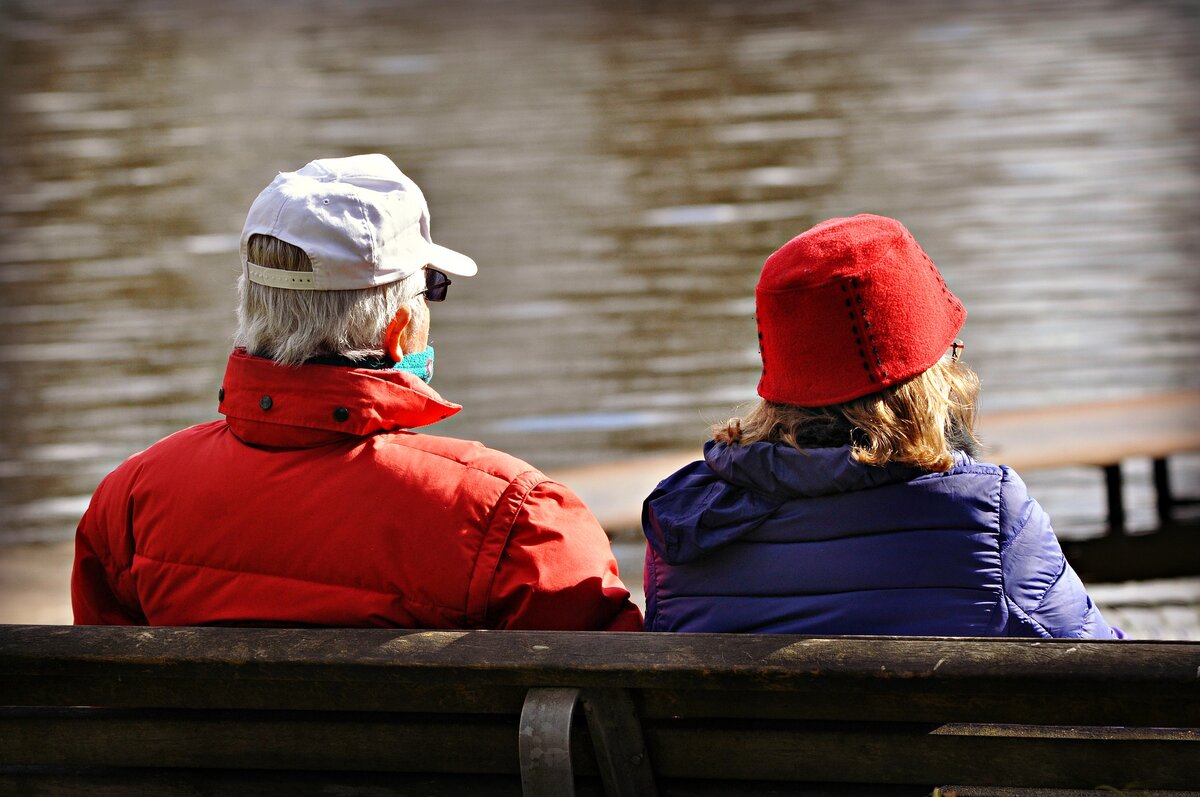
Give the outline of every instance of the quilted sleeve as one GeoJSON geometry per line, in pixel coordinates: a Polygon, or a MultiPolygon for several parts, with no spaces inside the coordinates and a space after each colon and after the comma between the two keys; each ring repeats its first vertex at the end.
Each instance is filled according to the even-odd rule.
{"type": "Polygon", "coordinates": [[[128,486],[131,466],[127,463],[112,473],[100,484],[76,530],[75,555],[70,588],[75,625],[146,625],[146,620],[137,606],[137,600],[129,570],[132,560],[132,537],[127,528],[129,515],[128,486]]]}
{"type": "Polygon", "coordinates": [[[1066,560],[1047,513],[1029,494],[1026,485],[1014,471],[1006,467],[1002,471],[1000,498],[1000,548],[1005,597],[1009,608],[1009,622],[1006,632],[1009,636],[1026,636],[1105,639],[1123,638],[1121,631],[1109,627],[1088,594],[1082,582],[1066,560]]]}
{"type": "Polygon", "coordinates": [[[573,492],[557,482],[542,480],[527,491],[517,511],[491,586],[488,610],[488,627],[509,629],[642,631],[643,617],[620,578],[608,538],[591,512],[573,492]]]}

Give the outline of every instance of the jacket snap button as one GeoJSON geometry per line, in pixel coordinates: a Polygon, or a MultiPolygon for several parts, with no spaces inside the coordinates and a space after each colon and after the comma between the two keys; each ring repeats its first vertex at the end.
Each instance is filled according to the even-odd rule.
{"type": "Polygon", "coordinates": [[[219,402],[223,402],[225,397],[225,392],[223,387],[218,390],[218,398],[219,402]]]}
{"type": "Polygon", "coordinates": [[[266,411],[271,409],[273,403],[272,398],[268,395],[261,397],[259,404],[262,410],[266,411]]]}
{"type": "Polygon", "coordinates": [[[337,407],[333,412],[334,419],[339,422],[343,422],[349,419],[350,413],[346,407],[337,407]]]}

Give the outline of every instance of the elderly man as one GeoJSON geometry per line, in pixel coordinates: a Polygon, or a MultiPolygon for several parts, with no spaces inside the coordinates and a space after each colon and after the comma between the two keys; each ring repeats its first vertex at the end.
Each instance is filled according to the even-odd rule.
{"type": "Polygon", "coordinates": [[[605,533],[576,495],[519,459],[475,443],[410,431],[446,418],[461,409],[427,386],[433,367],[427,303],[445,300],[450,278],[476,273],[472,259],[431,242],[427,204],[419,188],[385,156],[376,154],[314,161],[298,171],[280,174],[254,201],[242,234],[239,325],[218,401],[224,419],[181,430],[127,460],[100,484],[77,530],[72,596],[76,624],[388,626],[418,628],[641,630],[641,615],[620,580],[605,533]]]}

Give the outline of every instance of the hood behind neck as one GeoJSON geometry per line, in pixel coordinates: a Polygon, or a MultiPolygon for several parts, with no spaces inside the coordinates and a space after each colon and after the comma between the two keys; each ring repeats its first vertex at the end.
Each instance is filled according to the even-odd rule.
{"type": "Polygon", "coordinates": [[[711,441],[706,444],[704,462],[696,462],[663,481],[646,500],[643,509],[643,526],[650,545],[671,564],[680,564],[700,558],[760,527],[784,502],[868,489],[891,483],[911,480],[925,472],[910,465],[891,464],[885,467],[867,466],[852,459],[850,446],[799,450],[783,443],[755,443],[747,445],[728,445],[711,441]]]}

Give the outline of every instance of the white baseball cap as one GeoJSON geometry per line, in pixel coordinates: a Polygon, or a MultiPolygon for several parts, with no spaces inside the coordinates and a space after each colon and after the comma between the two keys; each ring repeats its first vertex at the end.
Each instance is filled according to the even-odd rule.
{"type": "Polygon", "coordinates": [[[251,282],[272,287],[296,290],[342,290],[361,289],[396,282],[427,266],[455,275],[470,276],[477,273],[477,265],[471,258],[431,242],[429,209],[420,188],[383,154],[369,154],[350,157],[314,160],[296,172],[282,172],[253,201],[242,233],[240,250],[244,274],[251,282]],[[248,241],[255,233],[272,236],[302,249],[312,262],[313,272],[295,272],[261,266],[248,261],[248,241]]]}

